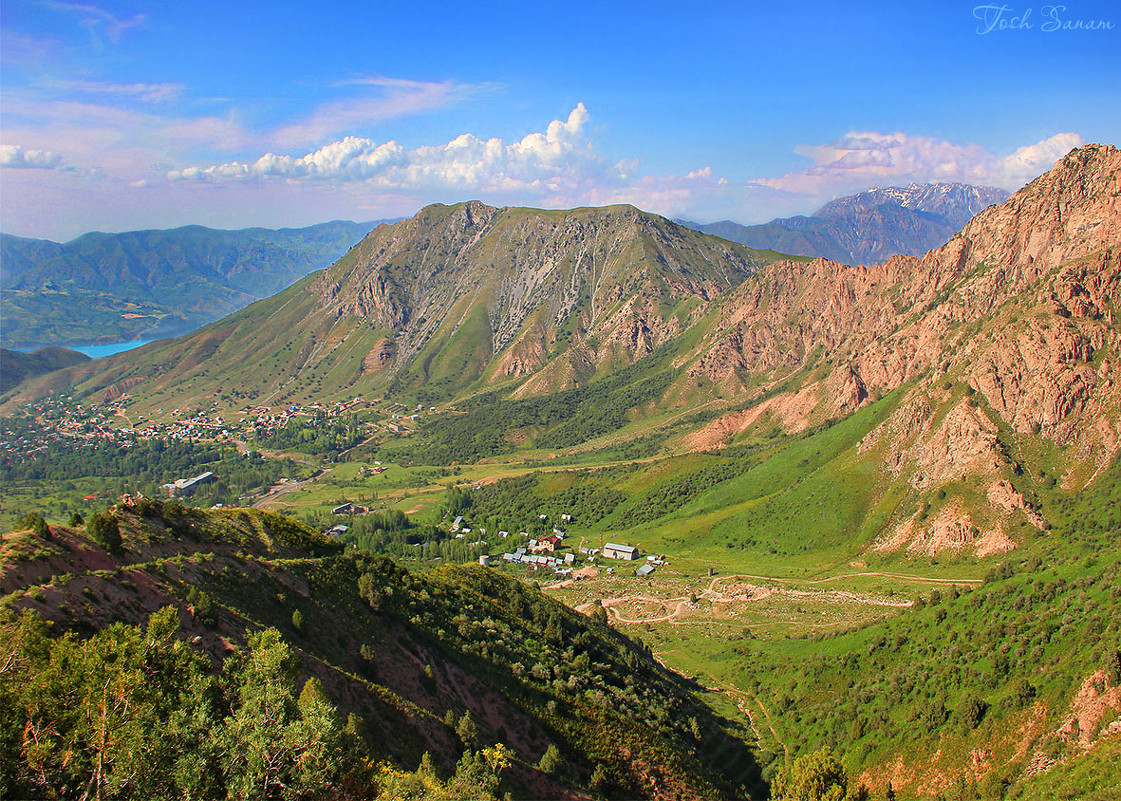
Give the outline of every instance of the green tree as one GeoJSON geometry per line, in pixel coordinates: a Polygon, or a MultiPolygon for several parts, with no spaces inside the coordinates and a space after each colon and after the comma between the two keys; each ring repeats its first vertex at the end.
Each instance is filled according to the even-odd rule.
{"type": "Polygon", "coordinates": [[[559,751],[554,744],[549,744],[543,755],[538,763],[538,768],[543,772],[551,775],[556,773],[562,765],[562,759],[559,751]]]}
{"type": "Polygon", "coordinates": [[[494,801],[501,778],[501,772],[511,764],[511,752],[501,743],[492,748],[485,748],[478,752],[466,751],[457,765],[455,774],[446,782],[439,779],[427,754],[415,772],[405,772],[386,764],[381,765],[375,780],[378,788],[377,798],[387,801],[459,801],[464,798],[476,801],[494,801]]]}
{"type": "Polygon", "coordinates": [[[35,535],[44,539],[51,539],[51,532],[49,526],[43,517],[36,515],[32,528],[35,535]]]}
{"type": "Polygon", "coordinates": [[[465,747],[469,749],[474,748],[477,744],[479,735],[478,730],[469,710],[468,710],[459,721],[456,727],[456,732],[465,747]]]}
{"type": "Polygon", "coordinates": [[[8,676],[0,684],[0,729],[19,733],[14,739],[0,733],[0,794],[14,796],[103,798],[131,794],[139,787],[150,797],[183,797],[187,779],[207,771],[205,749],[197,747],[211,725],[204,715],[181,715],[181,709],[205,709],[199,690],[205,682],[206,659],[176,638],[178,614],[172,606],[151,615],[146,631],[117,623],[82,642],[71,633],[52,640],[36,616],[28,614],[0,625],[8,676]],[[192,754],[193,770],[178,765],[184,754],[192,754]]]}
{"type": "Polygon", "coordinates": [[[987,704],[978,696],[970,691],[961,699],[955,711],[955,715],[961,725],[968,730],[974,729],[979,725],[987,710],[987,704]]]}
{"type": "Polygon", "coordinates": [[[593,607],[591,615],[591,620],[597,624],[606,626],[608,623],[608,614],[606,609],[603,605],[601,601],[597,601],[593,607]]]}
{"type": "Polygon", "coordinates": [[[215,626],[217,622],[217,614],[211,596],[204,591],[192,586],[188,591],[187,600],[191,607],[195,618],[203,625],[209,627],[215,626]]]}
{"type": "Polygon", "coordinates": [[[777,777],[771,789],[773,801],[852,801],[867,797],[867,791],[862,787],[850,792],[848,785],[848,778],[844,768],[829,748],[825,747],[818,751],[800,757],[777,777]]]}
{"type": "Polygon", "coordinates": [[[1012,682],[1010,699],[1016,707],[1023,707],[1028,705],[1035,698],[1036,692],[1036,688],[1025,678],[1021,677],[1016,679],[1012,682]]]}
{"type": "Polygon", "coordinates": [[[328,794],[338,788],[347,766],[343,758],[341,730],[335,711],[327,701],[318,682],[307,682],[298,702],[294,695],[294,681],[299,668],[298,660],[276,629],[269,629],[249,637],[249,651],[232,671],[237,694],[236,709],[232,717],[228,718],[220,735],[229,797],[237,799],[297,798],[312,791],[328,794]]]}
{"type": "Polygon", "coordinates": [[[86,523],[86,530],[91,539],[110,553],[115,555],[120,553],[122,549],[122,539],[116,518],[106,513],[96,513],[86,523]]]}

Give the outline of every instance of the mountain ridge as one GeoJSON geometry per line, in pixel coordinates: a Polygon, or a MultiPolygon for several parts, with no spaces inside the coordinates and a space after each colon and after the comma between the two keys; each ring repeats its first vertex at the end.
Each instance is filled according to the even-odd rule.
{"type": "Polygon", "coordinates": [[[281,289],[307,273],[333,262],[377,223],[334,221],[304,228],[219,230],[195,225],[166,230],[156,229],[118,233],[89,232],[64,244],[0,235],[0,252],[5,263],[2,302],[5,321],[3,343],[20,347],[42,344],[119,341],[179,334],[222,316],[281,289]]]}
{"type": "Polygon", "coordinates": [[[412,219],[376,229],[329,270],[311,275],[286,290],[180,340],[150,344],[123,359],[109,357],[84,375],[114,376],[108,383],[152,379],[172,393],[178,380],[193,380],[220,361],[223,386],[244,388],[262,400],[319,391],[326,380],[330,392],[352,392],[356,386],[373,386],[445,399],[467,388],[536,381],[535,393],[580,385],[650,353],[704,314],[707,303],[779,254],[759,252],[695,232],[628,206],[560,212],[522,209],[497,209],[478,203],[428,207],[412,219]],[[229,374],[252,363],[266,367],[236,378],[229,374]]]}
{"type": "MultiPolygon", "coordinates": [[[[347,727],[363,759],[343,760],[339,743],[308,756],[273,741],[292,718],[282,713],[263,717],[258,738],[234,729],[232,752],[272,747],[270,771],[298,776],[309,758],[321,773],[299,797],[380,798],[386,765],[454,769],[463,755],[501,744],[507,751],[506,786],[521,797],[587,799],[591,792],[619,798],[704,799],[731,797],[744,782],[759,787],[759,768],[733,729],[693,697],[687,681],[659,665],[643,647],[607,626],[549,598],[537,588],[479,566],[448,566],[420,576],[381,556],[347,553],[341,544],[287,517],[258,510],[204,511],[131,495],[97,518],[119,534],[103,542],[66,526],[4,535],[0,576],[0,631],[26,703],[16,704],[14,691],[0,695],[0,713],[7,724],[51,722],[59,736],[33,754],[15,737],[0,738],[5,764],[0,787],[20,796],[87,782],[95,766],[104,784],[127,782],[138,752],[151,761],[167,757],[151,740],[183,737],[185,722],[148,699],[149,688],[191,703],[184,672],[154,670],[156,629],[163,628],[162,643],[193,652],[211,699],[248,652],[263,660],[262,633],[287,657],[286,681],[263,688],[294,706],[297,689],[310,683],[333,708],[316,727],[322,733],[347,727]],[[119,678],[143,654],[138,671],[146,681],[112,685],[133,716],[106,710],[120,733],[99,742],[57,706],[56,699],[41,683],[46,677],[68,687],[68,704],[96,704],[104,687],[83,695],[84,670],[57,674],[37,656],[53,642],[61,654],[89,637],[109,634],[101,640],[104,658],[82,660],[96,676],[119,678]],[[119,652],[106,644],[127,635],[124,625],[136,627],[141,650],[119,652]],[[550,748],[563,755],[564,771],[541,767],[540,756],[550,748]],[[692,732],[675,727],[681,716],[694,718],[692,732]],[[137,715],[148,716],[138,732],[137,715]]],[[[204,797],[224,797],[243,769],[235,758],[207,764],[203,745],[188,743],[197,762],[176,765],[177,752],[141,785],[174,796],[179,782],[217,784],[204,797]]],[[[225,704],[201,704],[201,734],[208,739],[229,731],[239,700],[236,688],[225,704]]]]}
{"type": "Polygon", "coordinates": [[[28,354],[0,347],[0,393],[6,392],[25,380],[59,369],[88,361],[89,357],[77,351],[59,347],[46,346],[28,354]]]}
{"type": "Polygon", "coordinates": [[[977,213],[990,205],[1007,199],[1008,193],[998,188],[955,183],[910,184],[906,187],[872,188],[858,194],[835,199],[825,204],[811,215],[775,219],[767,223],[747,226],[727,220],[706,224],[682,221],[690,227],[754,247],[764,247],[804,256],[825,258],[847,264],[874,264],[896,255],[921,255],[942,245],[977,213]]]}

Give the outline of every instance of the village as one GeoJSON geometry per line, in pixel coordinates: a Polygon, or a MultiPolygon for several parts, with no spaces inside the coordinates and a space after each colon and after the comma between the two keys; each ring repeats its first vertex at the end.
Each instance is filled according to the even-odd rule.
{"type": "MultiPolygon", "coordinates": [[[[248,444],[282,429],[294,420],[319,417],[329,419],[364,411],[376,413],[380,423],[364,423],[366,429],[402,434],[423,415],[440,413],[435,407],[420,405],[413,408],[397,403],[382,405],[381,399],[364,400],[360,397],[331,404],[315,403],[282,407],[246,406],[240,410],[244,417],[234,423],[214,411],[172,409],[167,422],[157,422],[128,412],[127,395],[101,405],[80,403],[69,395],[57,395],[26,406],[28,426],[0,439],[0,453],[27,454],[45,450],[51,442],[87,443],[110,442],[127,448],[141,440],[230,443],[247,450],[248,444]]],[[[509,569],[523,568],[528,575],[547,570],[560,579],[581,580],[603,565],[612,574],[623,563],[635,563],[634,575],[647,578],[667,562],[662,555],[643,555],[637,546],[609,541],[590,543],[586,537],[574,542],[568,530],[576,515],[565,513],[550,527],[544,514],[538,515],[541,527],[552,532],[544,536],[498,531],[496,540],[489,542],[484,528],[474,533],[470,522],[460,515],[450,522],[449,534],[462,541],[475,534],[470,543],[481,565],[509,569]],[[498,540],[518,543],[499,552],[498,540]]],[[[215,473],[206,470],[196,475],[168,476],[160,488],[165,497],[188,499],[199,489],[220,479],[215,473]]],[[[329,509],[334,517],[369,514],[370,507],[347,501],[329,509]]],[[[377,462],[359,467],[359,476],[368,477],[383,473],[390,468],[377,462]]],[[[326,527],[325,534],[344,539],[349,527],[343,522],[326,527]]]]}
{"type": "MultiPolygon", "coordinates": [[[[525,565],[527,572],[551,569],[558,578],[579,580],[591,574],[584,571],[597,565],[597,560],[609,560],[623,562],[640,562],[641,553],[636,546],[607,542],[598,547],[584,544],[588,539],[583,537],[575,547],[568,544],[570,539],[566,526],[574,520],[573,515],[565,513],[560,516],[560,523],[552,529],[552,534],[532,539],[528,532],[522,531],[516,536],[526,544],[504,552],[499,556],[484,553],[478,557],[481,566],[495,566],[500,563],[509,566],[525,565]]],[[[636,576],[645,577],[652,575],[657,567],[667,564],[666,557],[651,554],[633,571],[636,576]]],[[[469,523],[461,516],[457,516],[451,527],[452,533],[461,538],[472,533],[469,523]]],[[[497,535],[504,540],[511,537],[510,531],[500,530],[497,535]]],[[[547,515],[541,514],[538,519],[544,524],[548,521],[547,515]]],[[[615,567],[607,567],[608,573],[614,573],[615,567]]],[[[481,539],[477,545],[486,544],[481,539]]]]}
{"type": "Polygon", "coordinates": [[[422,416],[441,413],[436,407],[421,404],[413,408],[394,402],[383,403],[381,398],[365,400],[361,397],[330,403],[317,402],[279,407],[246,405],[240,409],[241,419],[233,420],[212,408],[156,410],[151,417],[129,410],[129,398],[127,394],[101,404],[78,402],[72,395],[58,394],[24,405],[23,412],[31,424],[17,436],[7,436],[0,440],[0,453],[24,454],[42,451],[51,442],[110,441],[127,447],[139,439],[193,442],[232,443],[243,447],[281,431],[294,421],[331,420],[364,411],[361,423],[364,431],[371,435],[382,431],[396,436],[407,435],[422,416]]]}

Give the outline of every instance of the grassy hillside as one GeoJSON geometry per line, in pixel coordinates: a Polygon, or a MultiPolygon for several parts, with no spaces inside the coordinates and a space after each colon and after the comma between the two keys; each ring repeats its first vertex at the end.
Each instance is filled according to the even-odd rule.
{"type": "Polygon", "coordinates": [[[328,270],[181,340],[152,344],[125,359],[109,357],[89,370],[72,372],[64,380],[84,398],[93,400],[125,382],[138,407],[147,411],[217,397],[235,409],[244,398],[265,405],[387,392],[405,401],[435,403],[500,386],[532,396],[577,387],[647,356],[705,316],[704,301],[715,298],[776,257],[695,232],[628,206],[551,212],[529,209],[495,209],[476,203],[425,208],[413,218],[378,230],[328,270]]]}
{"type": "Polygon", "coordinates": [[[45,347],[30,353],[26,353],[0,348],[0,393],[8,391],[23,381],[59,369],[88,361],[90,357],[76,351],[57,347],[45,347]]]}
{"type": "MultiPolygon", "coordinates": [[[[889,781],[900,799],[1109,798],[1119,780],[1110,763],[1121,718],[1121,607],[1115,535],[1121,528],[1121,463],[1116,463],[1096,483],[1077,495],[1053,487],[1042,500],[1053,527],[1012,553],[986,563],[951,556],[871,559],[864,553],[838,561],[819,543],[800,556],[775,562],[739,555],[697,562],[694,548],[665,546],[670,563],[647,580],[630,577],[627,569],[552,591],[573,605],[604,603],[619,627],[646,641],[665,662],[726,694],[725,708],[738,711],[752,728],[767,776],[778,772],[794,758],[827,747],[840,754],[850,776],[883,794],[889,781]],[[705,578],[704,563],[717,566],[716,578],[705,578]]],[[[784,541],[799,551],[798,540],[789,535],[784,541]]]]}
{"type": "MultiPolygon", "coordinates": [[[[528,585],[483,568],[444,568],[428,574],[410,574],[384,558],[341,552],[341,546],[277,514],[239,510],[205,513],[175,504],[144,500],[117,507],[91,529],[114,522],[124,541],[103,548],[77,532],[59,527],[4,535],[1,579],[3,652],[16,668],[0,681],[5,796],[84,786],[95,773],[104,797],[143,797],[188,786],[210,786],[207,797],[224,787],[239,798],[260,743],[251,732],[264,723],[248,668],[262,660],[288,665],[267,680],[293,707],[285,714],[295,733],[309,719],[304,694],[320,695],[337,741],[304,743],[325,750],[324,770],[335,770],[306,788],[312,797],[327,797],[343,786],[355,797],[374,797],[380,781],[347,755],[357,753],[415,771],[426,751],[438,774],[449,776],[464,752],[503,744],[509,763],[500,785],[521,797],[717,798],[758,787],[758,772],[735,727],[713,716],[680,678],[658,666],[644,649],[602,624],[575,613],[528,585]],[[108,676],[115,693],[110,715],[118,721],[122,703],[137,706],[151,730],[125,718],[106,742],[103,730],[72,716],[74,709],[97,709],[102,694],[88,674],[108,676]],[[150,738],[156,730],[173,732],[193,762],[176,762],[176,749],[150,738]],[[39,748],[26,738],[51,728],[59,737],[39,748]],[[54,661],[81,658],[90,671],[61,670],[54,661]],[[135,775],[137,748],[154,761],[135,775]],[[196,739],[206,730],[215,734],[207,749],[196,739]],[[75,699],[70,711],[56,705],[63,696],[75,699]],[[238,762],[237,749],[247,749],[249,765],[238,762]]],[[[299,777],[303,746],[281,749],[281,775],[299,777]]]]}

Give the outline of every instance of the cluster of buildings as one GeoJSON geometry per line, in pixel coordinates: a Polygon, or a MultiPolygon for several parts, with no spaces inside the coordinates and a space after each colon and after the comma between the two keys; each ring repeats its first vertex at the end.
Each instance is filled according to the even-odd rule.
{"type": "MultiPolygon", "coordinates": [[[[566,536],[566,530],[562,527],[555,527],[551,535],[529,540],[526,546],[502,554],[502,560],[511,564],[523,564],[533,569],[552,568],[559,576],[571,573],[577,559],[577,552],[569,551],[561,554],[566,536]]],[[[600,556],[606,559],[629,561],[637,560],[640,555],[637,547],[618,543],[607,543],[601,548],[579,547],[579,554],[590,562],[600,556]]],[[[650,557],[648,562],[641,567],[639,575],[648,575],[654,571],[655,557],[650,557]]],[[[566,514],[561,516],[562,523],[569,523],[573,519],[571,515],[566,514]]],[[[657,557],[657,564],[666,564],[661,557],[657,557]]],[[[461,525],[463,519],[457,518],[455,526],[461,525]]],[[[480,559],[480,564],[489,564],[489,560],[480,559]]],[[[539,519],[546,520],[546,515],[539,515],[539,519]]],[[[502,531],[501,535],[506,536],[508,532],[502,531]]]]}
{"type": "MultiPolygon", "coordinates": [[[[220,442],[236,438],[247,440],[276,433],[296,418],[308,419],[320,413],[328,419],[365,409],[372,409],[382,402],[380,398],[367,401],[360,397],[333,403],[316,402],[280,407],[246,405],[239,410],[242,416],[240,420],[226,420],[213,407],[209,412],[203,410],[173,409],[166,415],[159,409],[163,422],[147,419],[141,414],[126,415],[128,396],[124,395],[104,404],[78,404],[70,395],[55,395],[25,406],[25,411],[42,427],[42,433],[33,437],[11,438],[0,441],[0,452],[32,454],[52,440],[96,440],[109,439],[129,445],[139,439],[164,439],[195,442],[210,441],[220,442]]],[[[439,413],[435,407],[417,406],[415,411],[400,404],[389,404],[393,420],[416,419],[421,413],[439,413]]],[[[398,422],[387,421],[384,428],[401,433],[407,432],[398,422]]],[[[385,467],[370,468],[371,473],[383,472],[385,467]]]]}
{"type": "Polygon", "coordinates": [[[110,440],[127,447],[135,442],[137,432],[110,426],[110,421],[116,418],[121,408],[121,401],[103,405],[76,403],[70,395],[60,395],[46,398],[33,403],[25,404],[24,410],[31,418],[34,424],[18,436],[5,436],[0,442],[0,450],[6,453],[28,455],[45,449],[50,442],[76,442],[86,441],[92,444],[101,440],[110,440]]]}
{"type": "Polygon", "coordinates": [[[547,567],[553,568],[557,572],[564,572],[571,569],[575,562],[575,555],[570,552],[559,557],[553,556],[547,556],[541,553],[532,553],[524,546],[511,553],[504,553],[502,558],[507,562],[532,566],[547,567]]]}
{"type": "Polygon", "coordinates": [[[360,396],[348,401],[341,401],[331,404],[316,402],[300,405],[292,405],[275,409],[263,406],[246,406],[240,410],[245,416],[241,422],[247,435],[260,436],[270,435],[282,429],[293,419],[299,417],[311,417],[317,414],[322,414],[328,419],[374,406],[379,400],[365,402],[360,396]]]}
{"type": "Polygon", "coordinates": [[[137,435],[143,438],[155,438],[185,441],[220,441],[230,438],[229,425],[218,415],[212,417],[206,412],[201,410],[184,417],[177,408],[171,413],[178,418],[170,422],[149,422],[144,425],[137,425],[134,430],[137,435]]]}

